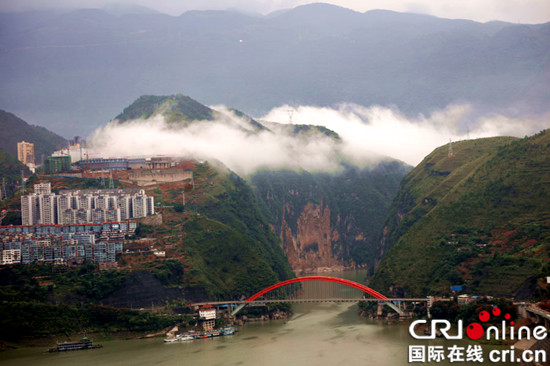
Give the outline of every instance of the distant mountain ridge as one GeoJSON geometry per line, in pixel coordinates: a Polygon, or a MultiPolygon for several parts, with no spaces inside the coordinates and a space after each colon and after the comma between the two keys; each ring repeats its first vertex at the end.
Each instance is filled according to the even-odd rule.
{"type": "Polygon", "coordinates": [[[138,96],[151,93],[169,95],[180,89],[210,105],[224,103],[258,116],[282,104],[327,106],[346,101],[366,106],[375,105],[395,106],[407,114],[427,113],[455,102],[471,103],[482,112],[496,112],[513,115],[547,113],[550,99],[549,80],[550,24],[522,25],[499,22],[482,23],[379,10],[360,13],[326,4],[311,4],[263,17],[228,11],[191,11],[176,17],[160,14],[132,14],[116,16],[100,10],[79,10],[68,13],[0,14],[1,23],[12,25],[0,33],[0,74],[4,87],[0,91],[3,107],[25,117],[39,115],[49,128],[74,134],[88,134],[138,96]]]}

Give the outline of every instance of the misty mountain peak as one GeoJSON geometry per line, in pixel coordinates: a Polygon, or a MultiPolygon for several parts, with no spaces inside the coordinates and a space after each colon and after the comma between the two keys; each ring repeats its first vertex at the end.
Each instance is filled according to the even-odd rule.
{"type": "Polygon", "coordinates": [[[128,120],[141,119],[146,119],[152,116],[159,114],[163,115],[168,122],[192,121],[199,120],[213,120],[214,111],[189,97],[181,94],[165,96],[144,95],[140,97],[115,118],[120,122],[124,122],[128,120]]]}

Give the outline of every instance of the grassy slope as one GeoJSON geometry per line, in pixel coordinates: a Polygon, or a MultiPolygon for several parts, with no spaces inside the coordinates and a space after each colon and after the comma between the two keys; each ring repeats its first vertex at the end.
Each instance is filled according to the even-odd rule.
{"type": "Polygon", "coordinates": [[[447,158],[448,146],[439,147],[404,179],[387,223],[387,232],[382,249],[385,255],[371,284],[381,291],[389,291],[390,286],[411,295],[424,295],[447,290],[449,285],[464,284],[468,291],[481,294],[512,295],[527,278],[541,274],[544,267],[548,263],[550,244],[550,193],[547,186],[550,181],[549,147],[550,143],[550,131],[526,139],[496,138],[457,142],[453,146],[456,157],[447,158]]]}

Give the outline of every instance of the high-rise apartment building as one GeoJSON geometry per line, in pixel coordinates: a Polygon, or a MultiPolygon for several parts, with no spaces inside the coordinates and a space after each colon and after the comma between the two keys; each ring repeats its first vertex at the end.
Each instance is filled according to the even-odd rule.
{"type": "Polygon", "coordinates": [[[118,203],[118,208],[120,209],[121,219],[124,220],[128,219],[133,216],[132,215],[132,198],[129,196],[124,196],[119,198],[118,203]]]}
{"type": "Polygon", "coordinates": [[[30,194],[32,195],[21,196],[21,207],[22,221],[22,225],[33,225],[38,224],[39,216],[39,209],[38,196],[35,194],[30,194]]]}
{"type": "Polygon", "coordinates": [[[58,198],[61,198],[53,194],[44,194],[39,196],[39,211],[40,213],[39,224],[46,225],[56,224],[60,222],[58,222],[57,214],[58,208],[58,198]]]}
{"type": "Polygon", "coordinates": [[[36,184],[34,186],[34,193],[39,194],[37,195],[47,194],[51,194],[51,183],[49,182],[44,182],[46,183],[42,183],[36,184]]]}
{"type": "Polygon", "coordinates": [[[154,214],[154,198],[146,195],[144,190],[139,189],[129,190],[114,189],[100,190],[64,190],[57,194],[52,194],[50,183],[35,184],[35,193],[21,197],[21,206],[23,225],[45,225],[60,224],[64,225],[81,224],[96,222],[116,222],[133,218],[149,216],[154,214]]]}
{"type": "Polygon", "coordinates": [[[34,144],[28,142],[22,141],[18,143],[17,144],[18,160],[22,162],[22,163],[26,165],[29,164],[34,164],[35,162],[34,144]]]}

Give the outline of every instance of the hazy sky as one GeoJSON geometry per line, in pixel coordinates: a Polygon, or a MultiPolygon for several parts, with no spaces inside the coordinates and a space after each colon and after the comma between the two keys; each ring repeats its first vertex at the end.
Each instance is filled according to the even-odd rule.
{"type": "MultiPolygon", "coordinates": [[[[459,18],[470,19],[483,22],[494,20],[499,20],[517,23],[541,23],[550,22],[550,0],[544,0],[331,0],[322,2],[330,3],[362,12],[373,9],[385,9],[403,12],[411,12],[429,14],[445,18],[459,18]]],[[[222,9],[235,8],[243,11],[266,14],[281,9],[292,8],[296,6],[319,1],[297,0],[124,0],[120,1],[106,0],[0,0],[0,12],[42,9],[47,8],[101,8],[106,5],[115,3],[134,4],[148,7],[167,14],[178,15],[191,9],[222,9]]]]}

